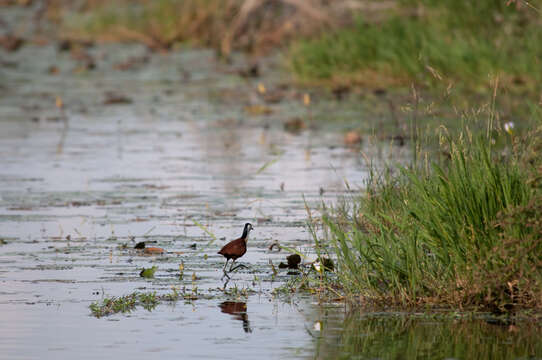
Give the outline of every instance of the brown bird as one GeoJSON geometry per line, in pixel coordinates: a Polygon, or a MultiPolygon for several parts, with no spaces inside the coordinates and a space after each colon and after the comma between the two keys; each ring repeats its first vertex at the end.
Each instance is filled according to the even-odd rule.
{"type": "Polygon", "coordinates": [[[246,246],[249,235],[249,232],[254,229],[250,223],[246,223],[244,227],[243,233],[241,237],[226,244],[218,253],[219,254],[224,256],[227,260],[225,264],[223,269],[224,275],[227,276],[226,267],[230,259],[233,259],[233,261],[228,272],[230,272],[236,269],[240,266],[245,266],[243,265],[239,265],[234,268],[233,266],[236,260],[241,257],[246,253],[246,246]]]}

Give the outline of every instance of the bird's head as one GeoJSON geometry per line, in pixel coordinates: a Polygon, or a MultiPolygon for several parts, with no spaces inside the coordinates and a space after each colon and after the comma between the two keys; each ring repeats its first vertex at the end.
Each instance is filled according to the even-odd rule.
{"type": "Polygon", "coordinates": [[[243,238],[247,239],[250,232],[251,231],[254,229],[252,225],[250,223],[246,223],[244,227],[243,234],[243,238]]]}

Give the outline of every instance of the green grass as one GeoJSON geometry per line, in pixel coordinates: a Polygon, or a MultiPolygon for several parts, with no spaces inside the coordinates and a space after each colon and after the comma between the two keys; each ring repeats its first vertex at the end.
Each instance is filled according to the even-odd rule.
{"type": "Polygon", "coordinates": [[[134,292],[130,294],[118,297],[105,297],[100,301],[93,302],[89,305],[92,315],[98,318],[119,313],[128,313],[140,306],[149,311],[152,311],[159,304],[165,302],[176,302],[180,300],[191,301],[204,296],[199,296],[194,292],[183,287],[180,292],[174,287],[171,293],[157,295],[156,292],[148,292],[146,293],[134,292]]]}
{"type": "Polygon", "coordinates": [[[96,302],[92,303],[89,307],[93,315],[98,318],[109,315],[117,313],[124,313],[132,311],[136,307],[138,299],[138,293],[133,293],[128,295],[120,297],[108,297],[104,298],[101,302],[96,302]]]}
{"type": "Polygon", "coordinates": [[[352,27],[327,34],[318,38],[298,41],[291,49],[289,55],[291,67],[301,80],[341,82],[375,86],[419,84],[430,85],[441,84],[446,89],[450,84],[473,91],[482,91],[487,89],[492,78],[499,76],[505,86],[538,96],[540,90],[542,49],[542,30],[540,13],[524,5],[518,9],[513,5],[507,7],[502,0],[462,1],[409,0],[400,2],[398,8],[379,23],[370,22],[361,15],[352,27]]]}
{"type": "MultiPolygon", "coordinates": [[[[338,265],[336,282],[348,297],[375,301],[385,304],[415,305],[426,304],[444,304],[454,306],[472,306],[497,312],[511,310],[520,307],[542,308],[542,224],[538,214],[542,213],[542,193],[541,188],[542,162],[535,156],[541,148],[542,131],[538,130],[524,139],[514,138],[503,148],[495,149],[488,137],[473,137],[468,131],[456,139],[443,141],[440,152],[445,154],[439,161],[436,155],[421,157],[411,165],[373,173],[363,196],[347,201],[345,206],[331,210],[324,217],[338,265]]],[[[491,131],[491,138],[510,136],[491,131]]]]}

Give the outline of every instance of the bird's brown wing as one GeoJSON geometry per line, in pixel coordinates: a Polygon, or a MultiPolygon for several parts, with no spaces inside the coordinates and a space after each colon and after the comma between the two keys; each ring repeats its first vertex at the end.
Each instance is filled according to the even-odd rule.
{"type": "Polygon", "coordinates": [[[240,243],[244,240],[240,238],[230,242],[224,246],[222,248],[218,253],[218,254],[225,255],[232,255],[237,255],[235,250],[240,246],[243,245],[240,243]]]}

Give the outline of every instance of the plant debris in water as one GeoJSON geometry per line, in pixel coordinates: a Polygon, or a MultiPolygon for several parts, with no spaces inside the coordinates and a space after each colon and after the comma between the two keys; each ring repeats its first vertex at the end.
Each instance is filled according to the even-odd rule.
{"type": "Polygon", "coordinates": [[[140,277],[149,278],[153,278],[156,270],[157,270],[157,266],[153,266],[150,268],[143,268],[140,273],[140,277]]]}
{"type": "Polygon", "coordinates": [[[100,301],[93,302],[89,305],[92,315],[98,318],[111,315],[118,313],[127,313],[133,311],[136,307],[140,306],[149,311],[151,311],[159,304],[165,302],[176,302],[180,300],[187,300],[189,301],[196,300],[202,297],[193,289],[190,290],[183,287],[180,291],[173,287],[172,291],[169,293],[158,295],[154,292],[148,292],[144,293],[140,292],[134,292],[130,294],[118,297],[106,297],[100,301]]]}

